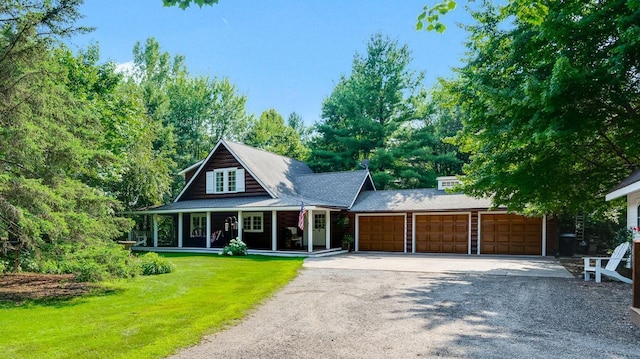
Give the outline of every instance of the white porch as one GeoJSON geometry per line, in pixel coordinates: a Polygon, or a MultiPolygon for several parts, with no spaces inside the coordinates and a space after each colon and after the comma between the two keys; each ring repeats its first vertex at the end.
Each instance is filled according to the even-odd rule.
{"type": "Polygon", "coordinates": [[[303,253],[316,253],[341,248],[340,243],[332,242],[331,231],[331,213],[337,211],[329,209],[310,206],[306,208],[303,230],[298,230],[298,222],[300,207],[268,208],[252,208],[196,209],[169,211],[146,211],[136,213],[147,216],[141,223],[146,223],[146,228],[136,228],[129,234],[129,240],[138,242],[134,249],[141,250],[145,248],[159,251],[164,248],[172,250],[190,249],[197,250],[219,250],[232,239],[237,238],[244,241],[249,249],[258,253],[289,252],[299,255],[303,253]]]}

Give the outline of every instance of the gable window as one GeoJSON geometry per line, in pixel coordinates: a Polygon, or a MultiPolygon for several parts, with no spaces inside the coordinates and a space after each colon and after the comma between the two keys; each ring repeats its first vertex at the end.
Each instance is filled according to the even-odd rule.
{"type": "Polygon", "coordinates": [[[236,193],[245,191],[244,180],[244,169],[232,168],[224,168],[206,172],[206,194],[213,194],[236,193]]]}
{"type": "Polygon", "coordinates": [[[243,214],[243,228],[244,232],[263,232],[263,212],[248,212],[243,214]]]}

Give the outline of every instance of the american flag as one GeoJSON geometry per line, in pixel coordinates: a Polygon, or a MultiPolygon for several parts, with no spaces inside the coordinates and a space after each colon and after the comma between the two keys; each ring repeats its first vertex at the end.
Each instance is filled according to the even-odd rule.
{"type": "Polygon", "coordinates": [[[304,219],[306,212],[305,205],[304,207],[304,202],[302,202],[298,220],[298,228],[299,226],[300,230],[304,230],[304,219]]]}

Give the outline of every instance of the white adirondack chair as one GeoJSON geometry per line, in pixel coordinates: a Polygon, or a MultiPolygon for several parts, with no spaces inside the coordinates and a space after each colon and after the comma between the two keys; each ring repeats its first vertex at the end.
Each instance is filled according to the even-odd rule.
{"type": "Polygon", "coordinates": [[[146,231],[140,231],[134,230],[133,233],[134,239],[136,243],[135,242],[134,246],[146,246],[147,238],[146,231]]]}
{"type": "Polygon", "coordinates": [[[616,247],[611,257],[584,257],[584,265],[585,281],[589,281],[591,272],[595,272],[595,282],[601,282],[602,275],[603,275],[631,284],[632,280],[619,274],[616,269],[630,247],[628,242],[624,242],[616,247]],[[605,267],[602,267],[602,261],[608,261],[605,267]]]}

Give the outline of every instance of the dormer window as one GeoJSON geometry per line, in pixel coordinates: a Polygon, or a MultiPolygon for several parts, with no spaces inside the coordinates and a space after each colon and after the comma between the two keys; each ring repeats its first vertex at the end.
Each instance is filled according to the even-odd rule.
{"type": "Polygon", "coordinates": [[[236,193],[245,191],[244,180],[244,169],[230,168],[225,168],[221,169],[206,172],[206,194],[213,194],[236,193]]]}
{"type": "Polygon", "coordinates": [[[453,176],[444,176],[442,177],[437,177],[438,185],[438,190],[445,190],[445,189],[453,187],[459,184],[460,182],[457,177],[453,176]]]}

